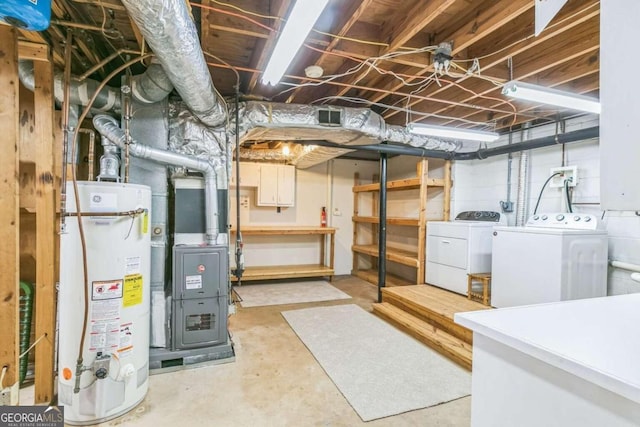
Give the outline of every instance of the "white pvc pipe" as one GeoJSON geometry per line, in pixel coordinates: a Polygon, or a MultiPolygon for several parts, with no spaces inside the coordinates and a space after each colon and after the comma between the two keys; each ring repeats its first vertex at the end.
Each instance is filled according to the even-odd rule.
{"type": "Polygon", "coordinates": [[[636,264],[629,263],[618,261],[612,260],[611,259],[610,264],[612,267],[626,270],[640,273],[640,265],[636,264]]]}

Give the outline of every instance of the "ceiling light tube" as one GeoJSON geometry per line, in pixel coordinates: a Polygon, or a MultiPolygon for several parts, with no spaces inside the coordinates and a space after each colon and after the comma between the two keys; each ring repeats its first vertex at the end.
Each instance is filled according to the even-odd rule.
{"type": "Polygon", "coordinates": [[[488,132],[441,126],[429,125],[412,123],[408,125],[409,132],[414,134],[445,138],[460,140],[464,140],[486,142],[491,142],[495,141],[499,138],[499,134],[494,132],[488,132]]]}
{"type": "Polygon", "coordinates": [[[598,100],[587,96],[580,95],[536,85],[515,81],[511,81],[504,85],[502,92],[503,95],[519,99],[562,107],[570,109],[584,111],[596,114],[600,114],[601,106],[598,100]]]}
{"type": "Polygon", "coordinates": [[[297,0],[280,35],[261,79],[262,83],[274,85],[278,83],[284,74],[317,20],[327,4],[329,0],[297,0]]]}

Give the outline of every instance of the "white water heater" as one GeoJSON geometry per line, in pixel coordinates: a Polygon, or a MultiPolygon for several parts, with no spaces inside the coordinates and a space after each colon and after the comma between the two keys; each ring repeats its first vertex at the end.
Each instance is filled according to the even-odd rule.
{"type": "MultiPolygon", "coordinates": [[[[106,182],[78,182],[78,186],[87,253],[88,288],[84,289],[82,246],[76,216],[67,217],[61,240],[59,305],[59,320],[58,395],[60,404],[65,405],[65,422],[74,425],[95,424],[122,415],[143,400],[148,388],[150,305],[150,217],[151,193],[148,186],[106,182]],[[87,323],[83,350],[83,367],[78,382],[77,363],[84,318],[85,290],[88,300],[87,323]]],[[[67,184],[67,213],[77,213],[72,183],[67,184]]]]}

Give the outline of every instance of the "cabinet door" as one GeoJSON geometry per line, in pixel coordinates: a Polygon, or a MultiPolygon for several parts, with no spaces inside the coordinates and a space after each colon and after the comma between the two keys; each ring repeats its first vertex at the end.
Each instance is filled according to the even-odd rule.
{"type": "Polygon", "coordinates": [[[277,206],[294,206],[295,198],[295,167],[291,166],[278,166],[278,185],[277,206]]]}
{"type": "MultiPolygon", "coordinates": [[[[256,163],[240,162],[240,187],[258,187],[260,179],[260,164],[256,163]]],[[[230,178],[230,186],[235,188],[236,182],[236,166],[235,161],[232,165],[232,172],[230,178]]]]}
{"type": "Polygon", "coordinates": [[[277,206],[278,182],[278,165],[260,165],[260,180],[257,195],[258,193],[257,206],[277,206]]]}

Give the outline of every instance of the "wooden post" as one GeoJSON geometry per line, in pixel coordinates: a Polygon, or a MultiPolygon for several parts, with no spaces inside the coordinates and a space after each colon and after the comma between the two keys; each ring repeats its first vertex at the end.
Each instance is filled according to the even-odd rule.
{"type": "Polygon", "coordinates": [[[452,163],[450,160],[446,160],[444,168],[444,190],[443,221],[449,221],[450,219],[451,190],[452,182],[451,177],[452,167],[452,163]]]}
{"type": "Polygon", "coordinates": [[[45,336],[35,347],[35,403],[48,403],[52,401],[54,393],[54,360],[56,299],[55,280],[55,240],[56,234],[55,227],[56,211],[55,206],[53,152],[54,139],[53,124],[54,101],[53,96],[53,67],[51,62],[34,62],[35,85],[34,96],[37,147],[35,168],[36,174],[36,234],[35,335],[36,339],[45,336]]]}
{"type": "Polygon", "coordinates": [[[19,171],[19,91],[17,35],[16,28],[0,25],[0,127],[2,135],[0,137],[2,153],[0,157],[0,307],[0,368],[8,367],[4,380],[4,387],[18,382],[19,356],[19,217],[18,175],[19,171]]]}
{"type": "Polygon", "coordinates": [[[420,195],[419,218],[418,237],[418,246],[417,250],[418,256],[418,266],[417,271],[416,284],[425,283],[425,273],[426,247],[425,243],[426,239],[426,213],[428,197],[428,159],[422,159],[418,164],[418,176],[420,180],[420,187],[419,191],[420,195]]]}

